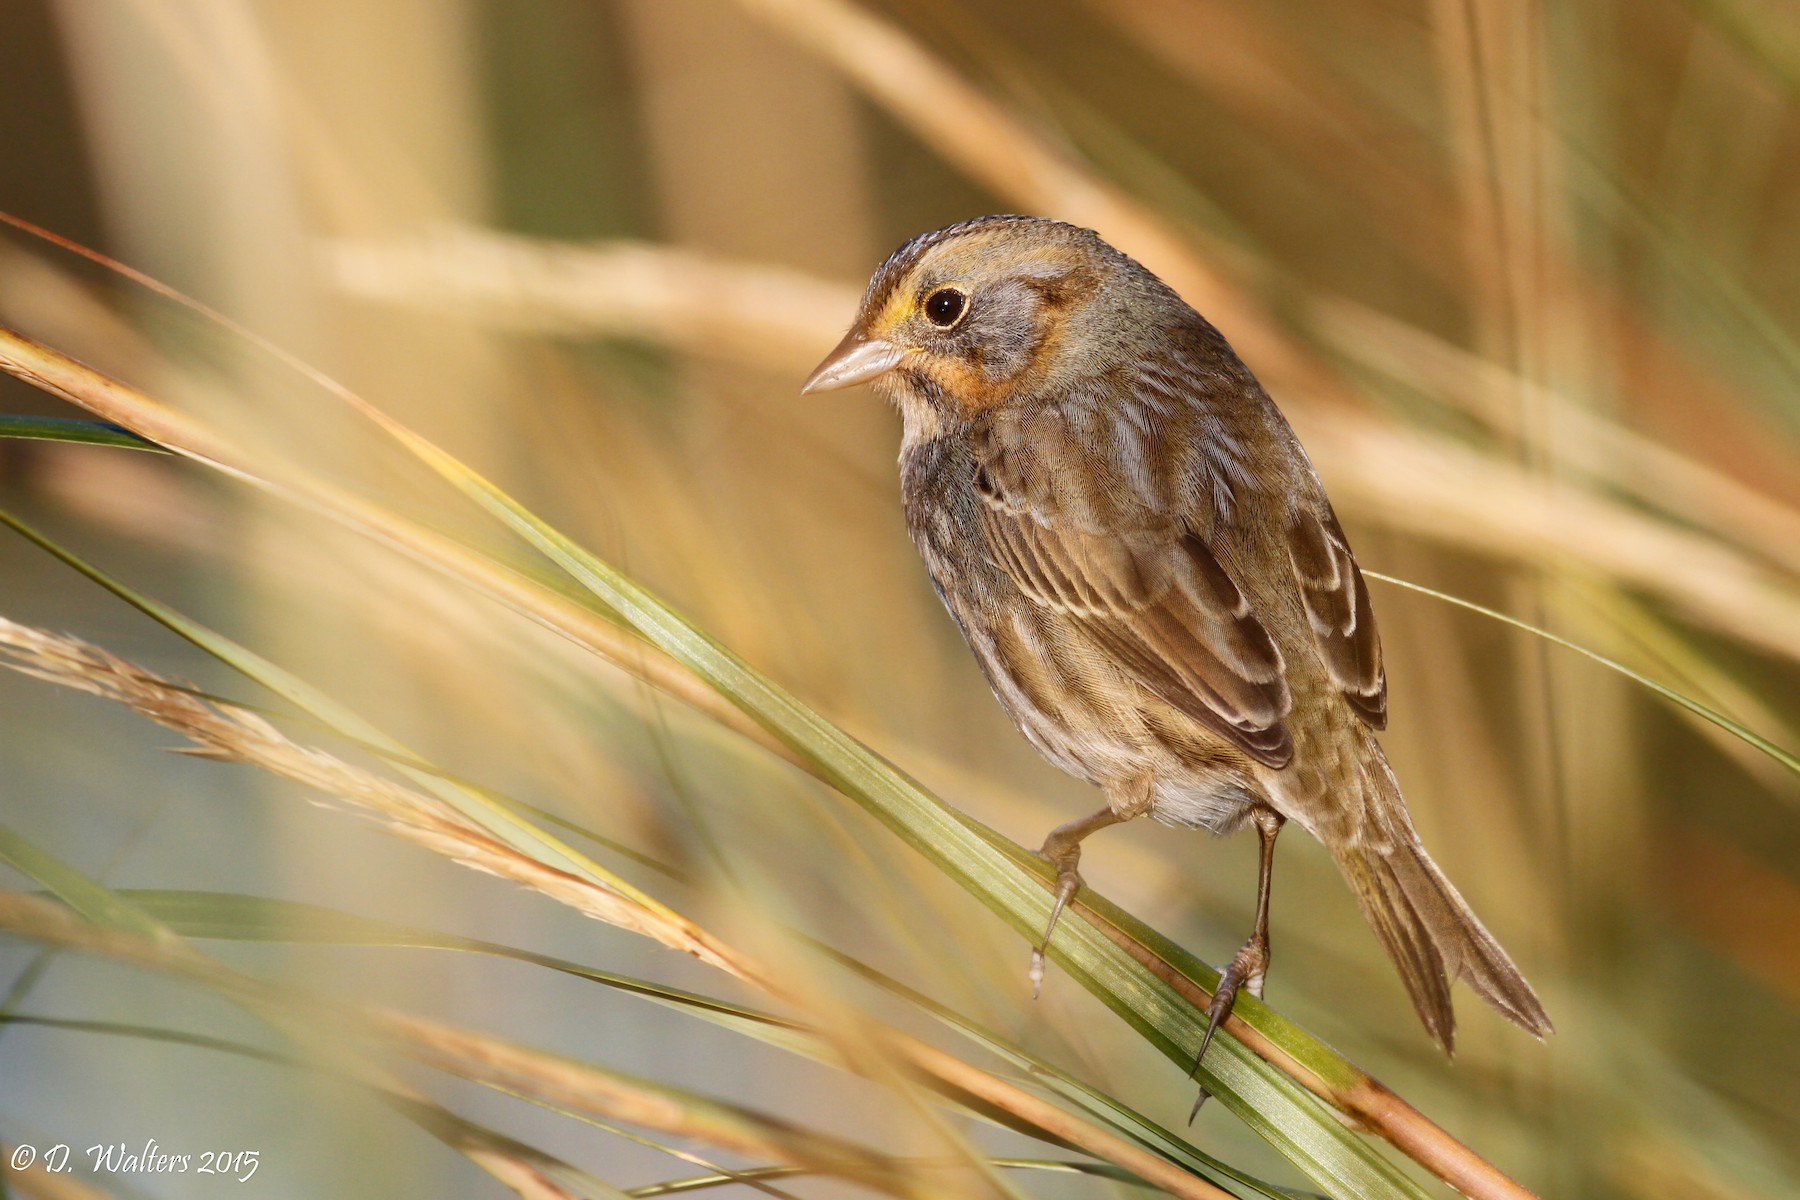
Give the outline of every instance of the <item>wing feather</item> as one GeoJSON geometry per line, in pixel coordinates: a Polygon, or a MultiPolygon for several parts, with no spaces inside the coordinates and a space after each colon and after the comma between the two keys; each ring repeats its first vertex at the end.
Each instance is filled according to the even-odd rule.
{"type": "Polygon", "coordinates": [[[1282,767],[1292,758],[1292,742],[1284,720],[1293,706],[1280,651],[1207,542],[1172,521],[1105,535],[1080,528],[1046,504],[1043,487],[1009,486],[1005,457],[995,455],[982,463],[977,488],[983,499],[982,522],[992,561],[1008,574],[1029,599],[1058,610],[1149,692],[1228,739],[1254,758],[1272,767],[1282,767]]]}
{"type": "Polygon", "coordinates": [[[1380,641],[1365,582],[1336,517],[1326,505],[1323,512],[1298,511],[1286,530],[1290,559],[1312,631],[1330,675],[1356,713],[1375,730],[1385,729],[1387,721],[1387,689],[1380,641]]]}

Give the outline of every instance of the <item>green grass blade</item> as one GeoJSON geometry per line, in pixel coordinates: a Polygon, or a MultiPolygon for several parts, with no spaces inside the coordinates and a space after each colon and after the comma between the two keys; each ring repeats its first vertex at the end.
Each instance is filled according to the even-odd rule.
{"type": "Polygon", "coordinates": [[[180,940],[168,927],[131,901],[99,883],[4,824],[0,824],[0,860],[33,880],[75,911],[97,924],[161,942],[180,940]]]}
{"type": "Polygon", "coordinates": [[[168,453],[164,448],[118,425],[76,418],[63,418],[0,414],[0,438],[51,441],[168,453]]]}
{"type": "Polygon", "coordinates": [[[488,941],[375,919],[324,906],[238,893],[172,889],[128,889],[122,895],[187,938],[371,946],[458,951],[504,958],[560,972],[630,993],[768,1043],[824,1061],[836,1061],[823,1041],[796,1022],[693,992],[595,968],[569,960],[488,941]]]}
{"type": "MultiPolygon", "coordinates": [[[[496,515],[585,587],[592,597],[590,607],[658,645],[839,787],[1027,937],[1034,937],[1048,910],[1041,865],[1017,846],[955,813],[875,755],[770,683],[636,585],[551,530],[486,481],[373,410],[363,409],[472,499],[496,515]]],[[[1417,1195],[1417,1190],[1371,1147],[1343,1130],[1334,1115],[1317,1098],[1228,1038],[1216,1044],[1203,1075],[1214,1094],[1322,1184],[1346,1195],[1417,1195]]],[[[1079,921],[1052,947],[1053,957],[1184,1070],[1198,1043],[1200,1025],[1191,999],[1079,921]]],[[[1328,1083],[1367,1078],[1324,1046],[1258,1005],[1246,1002],[1239,1015],[1328,1083]]],[[[1113,910],[1107,921],[1140,947],[1158,944],[1160,937],[1113,910]]],[[[1209,988],[1213,974],[1200,963],[1169,969],[1209,988]]],[[[1111,907],[1095,895],[1083,911],[1096,914],[1111,907]]]]}

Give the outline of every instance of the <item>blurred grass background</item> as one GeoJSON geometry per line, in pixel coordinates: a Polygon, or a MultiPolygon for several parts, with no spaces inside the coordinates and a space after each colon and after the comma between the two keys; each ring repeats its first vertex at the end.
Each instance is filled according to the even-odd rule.
{"type": "MultiPolygon", "coordinates": [[[[1087,222],[1179,283],[1267,380],[1313,452],[1366,565],[1509,611],[1660,677],[1791,748],[1800,743],[1800,14],[1755,0],[1542,3],[1471,0],[928,0],[860,5],[999,106],[1004,130],[883,42],[829,42],[840,5],[769,0],[390,0],[382,5],[12,0],[0,12],[0,207],[146,269],[264,333],[474,464],[943,796],[1026,844],[1094,800],[1040,762],[996,707],[904,537],[894,472],[897,420],[870,398],[794,395],[875,263],[909,235],[981,212],[1022,209],[1087,222]],[[1030,173],[1023,138],[1143,221],[1111,228],[1075,188],[1030,173]]],[[[1590,663],[1436,601],[1376,583],[1394,701],[1388,748],[1428,845],[1543,993],[1559,1033],[1541,1048],[1467,1000],[1456,1065],[1437,1060],[1324,853],[1303,838],[1283,840],[1269,998],[1531,1187],[1560,1197],[1800,1195],[1800,789],[1794,777],[1590,663]]],[[[1023,943],[866,819],[622,674],[598,676],[558,641],[323,523],[275,510],[181,464],[99,450],[0,443],[0,494],[66,543],[326,687],[450,770],[558,811],[691,872],[681,903],[703,923],[758,946],[785,920],[853,951],[1174,1125],[1191,1098],[1187,1083],[1064,977],[1029,1003],[1023,943]]],[[[703,968],[290,799],[289,786],[160,754],[168,737],[95,701],[0,677],[0,818],[112,885],[212,888],[288,897],[538,948],[704,991],[719,985],[703,968]]],[[[478,1195],[492,1183],[345,1087],[179,1048],[22,1027],[0,1030],[0,1125],[7,1140],[264,1149],[256,1195],[478,1195]]],[[[416,1008],[882,1143],[897,1103],[874,1087],[572,981],[416,952],[233,946],[230,961],[324,990],[416,1008]]],[[[469,538],[481,527],[369,429],[220,330],[17,236],[0,248],[0,318],[131,380],[163,382],[236,436],[469,538]]],[[[1255,849],[1142,824],[1095,839],[1086,878],[1206,959],[1224,960],[1248,930],[1255,849]]],[[[20,540],[0,540],[0,610],[223,690],[216,667],[20,540]]],[[[59,959],[28,996],[30,1010],[244,1031],[251,1023],[120,968],[59,959]]],[[[685,1172],[660,1153],[547,1120],[483,1092],[449,1089],[455,1107],[632,1187],[685,1172]]],[[[1215,1109],[1197,1125],[1198,1145],[1269,1178],[1301,1183],[1258,1139],[1215,1109]]],[[[54,412],[42,395],[0,379],[0,410],[54,412]]],[[[1097,1195],[1107,1183],[1031,1179],[1031,1195],[1097,1195]]],[[[120,1194],[190,1194],[139,1178],[120,1194]]],[[[3,987],[31,958],[8,946],[3,987]]]]}

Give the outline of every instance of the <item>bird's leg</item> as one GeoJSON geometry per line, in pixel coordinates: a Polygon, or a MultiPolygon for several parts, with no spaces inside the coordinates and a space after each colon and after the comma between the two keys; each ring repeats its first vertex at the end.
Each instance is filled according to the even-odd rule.
{"type": "Polygon", "coordinates": [[[1080,842],[1088,835],[1123,819],[1109,806],[1088,816],[1059,826],[1048,835],[1039,853],[1057,868],[1057,879],[1054,903],[1041,944],[1033,948],[1029,973],[1034,999],[1039,995],[1044,974],[1045,954],[1052,934],[1065,907],[1084,883],[1077,869],[1080,853],[1080,842]]]}
{"type": "Polygon", "coordinates": [[[1033,948],[1029,973],[1035,999],[1039,994],[1044,974],[1045,955],[1053,932],[1066,906],[1083,884],[1078,868],[1081,841],[1097,830],[1149,812],[1153,782],[1146,776],[1126,790],[1107,789],[1109,804],[1089,816],[1060,825],[1048,835],[1039,853],[1057,868],[1057,879],[1054,903],[1041,943],[1033,948]]]}
{"type": "MultiPolygon", "coordinates": [[[[1231,1012],[1240,988],[1261,999],[1270,956],[1268,919],[1274,849],[1284,818],[1270,809],[1259,807],[1251,812],[1259,835],[1260,851],[1258,893],[1252,934],[1223,972],[1208,1008],[1208,1022],[1194,1067],[1197,1072],[1218,1027],[1231,1012]]],[[[1203,1085],[1189,1118],[1190,1124],[1209,1094],[1203,1085]]]]}

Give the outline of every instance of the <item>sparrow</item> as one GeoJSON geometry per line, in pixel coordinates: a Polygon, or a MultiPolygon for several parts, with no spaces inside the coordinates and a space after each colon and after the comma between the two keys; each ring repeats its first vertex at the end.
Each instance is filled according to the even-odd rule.
{"type": "Polygon", "coordinates": [[[1393,961],[1426,1031],[1449,1055],[1455,1046],[1451,983],[1459,979],[1511,1021],[1540,1038],[1553,1028],[1532,988],[1424,849],[1376,735],[1387,724],[1387,681],[1368,589],[1317,473],[1282,414],[1223,336],[1155,275],[1086,228],[1011,214],[965,221],[909,240],[875,270],[848,333],[802,385],[804,394],[868,384],[901,415],[900,474],[906,524],[938,594],[966,639],[999,702],[1026,738],[1054,765],[1101,788],[1105,806],[1050,832],[1040,852],[1057,870],[1052,913],[1029,968],[1035,994],[1056,922],[1080,886],[1081,841],[1096,830],[1141,816],[1224,835],[1250,824],[1261,842],[1254,926],[1211,997],[1200,1060],[1241,989],[1260,997],[1269,963],[1269,902],[1274,844],[1288,820],[1328,848],[1374,933],[1393,961]]]}

